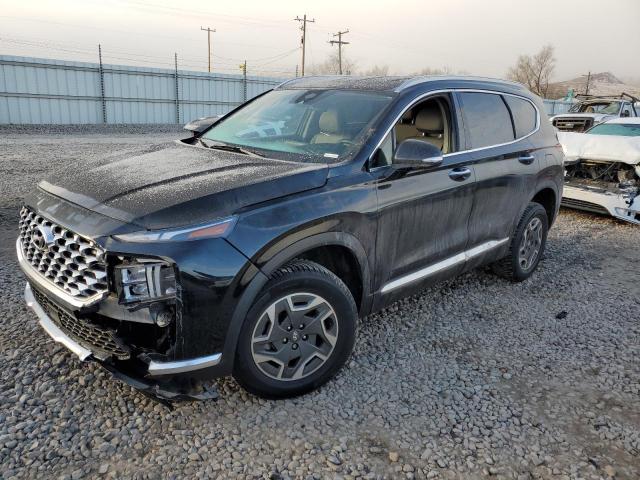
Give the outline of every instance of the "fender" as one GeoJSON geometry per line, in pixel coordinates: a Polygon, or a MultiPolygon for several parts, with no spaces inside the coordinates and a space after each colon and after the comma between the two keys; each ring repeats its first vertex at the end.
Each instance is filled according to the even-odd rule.
{"type": "Polygon", "coordinates": [[[549,189],[554,192],[555,202],[554,209],[554,213],[553,217],[549,223],[549,227],[551,227],[557,218],[560,207],[561,200],[562,194],[562,183],[560,189],[557,183],[551,178],[546,176],[539,179],[536,186],[536,190],[534,194],[529,200],[529,202],[540,192],[545,189],[549,189]]]}
{"type": "MultiPolygon", "coordinates": [[[[346,247],[354,254],[358,263],[363,284],[363,294],[361,310],[361,316],[364,316],[370,312],[372,305],[370,270],[364,248],[355,236],[341,232],[325,232],[304,238],[288,246],[276,254],[251,278],[242,279],[240,283],[247,285],[239,299],[227,331],[220,364],[210,369],[204,369],[197,373],[199,377],[206,378],[215,371],[215,375],[227,375],[232,373],[236,350],[241,328],[248,312],[273,272],[286,263],[302,253],[316,247],[333,245],[346,247]]],[[[249,275],[255,269],[249,269],[245,275],[249,275]]]]}

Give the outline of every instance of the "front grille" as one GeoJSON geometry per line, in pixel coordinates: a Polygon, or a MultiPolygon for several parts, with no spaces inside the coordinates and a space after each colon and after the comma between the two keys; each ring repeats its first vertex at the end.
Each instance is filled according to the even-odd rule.
{"type": "Polygon", "coordinates": [[[553,120],[553,124],[558,130],[563,131],[582,132],[590,128],[593,124],[593,119],[589,118],[568,118],[557,118],[553,120]]]}
{"type": "Polygon", "coordinates": [[[607,215],[610,215],[607,209],[600,205],[591,202],[569,198],[563,197],[561,201],[561,205],[571,208],[578,209],[595,213],[607,215]]]}
{"type": "Polygon", "coordinates": [[[81,300],[87,299],[107,293],[108,288],[105,258],[104,252],[96,243],[60,226],[37,214],[28,208],[24,206],[20,213],[20,220],[19,224],[21,249],[25,258],[33,268],[49,281],[70,295],[81,300]]]}
{"type": "Polygon", "coordinates": [[[88,319],[82,319],[67,311],[53,302],[45,295],[39,291],[36,287],[32,286],[32,291],[37,302],[55,324],[74,340],[86,348],[92,351],[93,355],[101,359],[113,356],[121,360],[125,360],[130,358],[130,354],[129,349],[116,340],[115,333],[113,329],[104,328],[94,324],[88,319]]]}

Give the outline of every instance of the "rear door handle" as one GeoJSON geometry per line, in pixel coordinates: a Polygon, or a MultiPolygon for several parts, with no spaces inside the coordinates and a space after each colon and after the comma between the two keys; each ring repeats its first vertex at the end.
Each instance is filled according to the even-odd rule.
{"type": "Polygon", "coordinates": [[[518,161],[523,164],[528,165],[532,164],[534,162],[535,158],[535,156],[527,154],[528,155],[523,155],[518,158],[518,161]]]}
{"type": "Polygon", "coordinates": [[[449,176],[452,180],[457,181],[463,181],[467,179],[471,176],[471,171],[469,168],[465,167],[458,167],[449,171],[449,176]]]}

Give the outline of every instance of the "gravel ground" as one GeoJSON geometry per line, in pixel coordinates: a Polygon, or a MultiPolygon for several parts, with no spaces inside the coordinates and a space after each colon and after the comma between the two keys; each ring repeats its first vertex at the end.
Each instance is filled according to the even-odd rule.
{"type": "Polygon", "coordinates": [[[600,478],[640,478],[640,228],[597,216],[564,210],[550,234],[545,257],[537,273],[525,283],[511,284],[479,269],[397,303],[362,322],[354,356],[338,377],[319,391],[294,400],[266,401],[249,396],[231,379],[219,380],[220,401],[180,403],[172,412],[113,379],[95,365],[81,363],[42,332],[22,301],[23,278],[17,271],[14,248],[18,210],[25,192],[50,170],[66,168],[68,160],[97,158],[116,152],[137,152],[176,135],[179,129],[75,129],[64,135],[65,130],[0,129],[0,292],[0,367],[0,478],[311,478],[600,478]]]}

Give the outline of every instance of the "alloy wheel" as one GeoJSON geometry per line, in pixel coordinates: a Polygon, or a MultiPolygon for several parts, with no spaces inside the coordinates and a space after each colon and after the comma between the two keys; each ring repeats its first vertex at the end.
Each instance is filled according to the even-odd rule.
{"type": "Polygon", "coordinates": [[[328,301],[318,295],[310,293],[293,293],[278,299],[262,312],[254,328],[251,340],[251,351],[253,360],[260,371],[269,377],[277,380],[286,381],[298,380],[307,377],[319,369],[327,360],[333,351],[338,337],[338,320],[334,310],[328,301]]]}
{"type": "Polygon", "coordinates": [[[536,262],[541,251],[543,235],[543,229],[542,222],[538,217],[533,217],[529,222],[524,230],[518,253],[518,261],[520,266],[524,271],[528,271],[536,262]]]}

